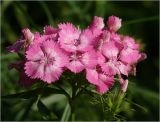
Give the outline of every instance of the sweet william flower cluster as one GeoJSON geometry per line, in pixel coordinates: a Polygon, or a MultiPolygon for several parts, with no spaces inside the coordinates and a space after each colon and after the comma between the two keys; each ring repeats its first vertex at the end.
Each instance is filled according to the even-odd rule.
{"type": "Polygon", "coordinates": [[[37,80],[39,79],[49,84],[57,81],[65,70],[69,70],[74,73],[86,72],[86,78],[88,82],[96,86],[96,90],[100,93],[104,93],[108,91],[114,84],[114,78],[116,74],[119,78],[121,86],[123,92],[127,90],[128,80],[123,76],[128,76],[129,74],[136,75],[136,64],[146,58],[146,54],[140,52],[140,44],[136,43],[134,38],[127,36],[121,35],[117,33],[118,30],[121,26],[121,19],[115,16],[110,16],[107,21],[105,25],[103,18],[95,16],[92,23],[85,29],[81,30],[75,26],[71,23],[62,23],[58,25],[58,28],[54,28],[50,26],[46,26],[45,25],[43,35],[38,32],[32,33],[28,28],[22,29],[23,36],[16,43],[6,48],[11,52],[16,53],[23,49],[25,57],[23,61],[16,62],[10,65],[11,68],[15,68],[20,71],[20,83],[25,86],[29,86],[37,80]]]}

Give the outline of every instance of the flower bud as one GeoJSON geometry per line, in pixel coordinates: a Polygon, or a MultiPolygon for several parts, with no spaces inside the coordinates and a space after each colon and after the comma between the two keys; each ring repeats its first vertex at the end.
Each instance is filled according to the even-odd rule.
{"type": "Polygon", "coordinates": [[[121,88],[122,92],[124,92],[124,94],[127,90],[128,84],[128,80],[124,80],[124,81],[121,88]]]}
{"type": "Polygon", "coordinates": [[[121,26],[121,19],[115,16],[110,16],[108,19],[107,24],[110,31],[116,32],[121,26]]]}
{"type": "Polygon", "coordinates": [[[91,27],[98,28],[99,29],[103,29],[104,27],[104,25],[103,18],[95,16],[93,21],[91,25],[91,27]]]}
{"type": "Polygon", "coordinates": [[[22,30],[22,32],[25,38],[30,45],[32,43],[34,38],[34,34],[27,28],[26,28],[22,30]]]}

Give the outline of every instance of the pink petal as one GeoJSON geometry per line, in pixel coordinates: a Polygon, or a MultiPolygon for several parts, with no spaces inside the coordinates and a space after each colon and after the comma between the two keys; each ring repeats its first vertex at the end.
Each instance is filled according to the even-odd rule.
{"type": "Polygon", "coordinates": [[[116,65],[116,66],[119,70],[120,73],[126,75],[127,77],[129,73],[131,68],[129,65],[126,65],[119,61],[118,61],[116,65]]]}
{"type": "Polygon", "coordinates": [[[106,93],[113,85],[114,83],[113,77],[108,77],[104,75],[100,75],[99,78],[100,76],[100,81],[101,81],[99,85],[96,86],[97,90],[97,92],[101,93],[102,94],[106,93]]]}
{"type": "Polygon", "coordinates": [[[111,41],[120,42],[122,37],[124,37],[122,35],[115,33],[110,33],[110,39],[111,41]]]}
{"type": "Polygon", "coordinates": [[[123,49],[120,54],[120,60],[124,62],[125,63],[132,64],[137,63],[141,56],[139,53],[139,51],[130,49],[131,48],[126,48],[128,49],[123,49]]]}
{"type": "Polygon", "coordinates": [[[45,26],[43,32],[44,30],[44,34],[47,35],[54,34],[58,33],[59,30],[58,29],[53,27],[49,25],[47,26],[45,26]]]}
{"type": "Polygon", "coordinates": [[[95,69],[91,69],[87,68],[86,71],[86,78],[88,81],[89,82],[92,84],[97,85],[99,84],[98,74],[96,70],[95,69]]]}
{"type": "Polygon", "coordinates": [[[96,86],[96,91],[102,94],[106,93],[109,89],[107,85],[102,82],[101,84],[96,86]]]}
{"type": "Polygon", "coordinates": [[[55,28],[52,28],[54,27],[47,25],[49,26],[45,26],[43,32],[44,30],[44,35],[42,36],[46,36],[46,40],[52,39],[53,41],[57,41],[58,39],[58,35],[59,29],[55,28]]]}
{"type": "Polygon", "coordinates": [[[68,69],[75,73],[80,73],[83,69],[84,71],[85,66],[79,61],[78,60],[74,60],[70,62],[67,66],[68,69]]]}
{"type": "Polygon", "coordinates": [[[45,73],[43,77],[41,79],[48,83],[50,83],[54,82],[59,79],[59,78],[63,71],[62,70],[62,69],[53,65],[47,65],[45,68],[45,73]]]}
{"type": "Polygon", "coordinates": [[[134,38],[128,36],[124,36],[123,38],[123,42],[126,48],[137,49],[139,49],[140,45],[139,44],[135,42],[134,38]]]}
{"type": "Polygon", "coordinates": [[[112,76],[116,74],[117,72],[117,67],[115,67],[115,65],[111,62],[106,62],[108,63],[101,64],[102,71],[106,73],[107,75],[112,76]]]}
{"type": "Polygon", "coordinates": [[[80,44],[78,46],[78,50],[81,51],[88,51],[92,49],[94,47],[90,44],[93,42],[93,37],[92,33],[89,29],[85,29],[80,35],[79,40],[80,40],[80,44]]]}
{"type": "Polygon", "coordinates": [[[36,62],[28,61],[30,62],[26,62],[25,67],[25,73],[30,77],[34,79],[37,78],[42,78],[43,77],[45,72],[44,71],[44,65],[42,62],[41,64],[37,62],[36,62]]]}
{"type": "Polygon", "coordinates": [[[89,68],[92,68],[96,66],[97,64],[97,53],[93,50],[90,51],[83,54],[81,60],[84,65],[89,68]]]}
{"type": "Polygon", "coordinates": [[[106,43],[104,42],[109,42],[110,40],[110,35],[111,35],[109,31],[108,30],[104,30],[102,36],[103,42],[106,43]]]}
{"type": "Polygon", "coordinates": [[[65,66],[69,63],[69,59],[66,53],[61,49],[60,48],[59,44],[51,41],[45,41],[43,44],[43,48],[44,46],[43,50],[48,56],[49,57],[55,57],[56,60],[55,65],[59,67],[64,67],[65,66]]]}
{"type": "Polygon", "coordinates": [[[97,40],[96,44],[96,48],[100,51],[102,51],[102,48],[103,44],[110,41],[110,32],[106,30],[105,29],[99,38],[97,38],[96,42],[97,40]]]}
{"type": "Polygon", "coordinates": [[[40,45],[33,45],[31,46],[30,46],[26,52],[26,58],[29,60],[35,61],[39,60],[44,57],[44,55],[40,47],[40,45]]]}
{"type": "Polygon", "coordinates": [[[60,30],[59,35],[59,39],[58,39],[60,43],[61,47],[62,48],[67,51],[69,52],[73,52],[77,50],[77,46],[75,45],[77,45],[80,33],[80,30],[76,28],[73,24],[69,23],[65,24],[60,24],[59,27],[60,30]]]}
{"type": "Polygon", "coordinates": [[[119,52],[118,48],[115,46],[115,42],[111,41],[106,43],[105,43],[102,48],[102,52],[106,57],[110,59],[114,59],[118,57],[117,56],[119,52]]]}
{"type": "Polygon", "coordinates": [[[98,64],[102,64],[105,63],[106,59],[105,58],[102,54],[101,52],[97,51],[97,59],[98,57],[97,62],[98,64]]]}

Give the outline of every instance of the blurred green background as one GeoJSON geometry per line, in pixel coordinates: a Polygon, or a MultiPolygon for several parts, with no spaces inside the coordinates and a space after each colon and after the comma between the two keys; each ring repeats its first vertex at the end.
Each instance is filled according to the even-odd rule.
{"type": "MultiPolygon", "coordinates": [[[[150,120],[154,121],[159,120],[159,1],[144,1],[130,2],[124,1],[119,2],[95,1],[80,1],[82,2],[66,1],[65,2],[59,1],[46,2],[40,1],[35,2],[9,1],[2,1],[1,4],[1,72],[1,94],[4,95],[15,93],[25,90],[18,83],[19,73],[15,70],[8,71],[8,64],[17,60],[20,60],[16,54],[10,54],[5,50],[6,46],[13,44],[21,35],[21,29],[27,27],[34,31],[38,31],[42,32],[45,25],[52,25],[56,27],[58,23],[70,21],[74,24],[83,28],[87,27],[91,22],[94,16],[99,16],[104,17],[106,23],[108,16],[112,15],[119,16],[123,21],[122,27],[119,31],[120,34],[129,35],[134,37],[141,43],[142,47],[142,51],[147,52],[147,59],[137,65],[137,77],[130,77],[129,88],[127,92],[127,98],[137,104],[130,104],[123,107],[127,111],[121,114],[124,115],[126,120],[141,120],[145,121],[150,120]]],[[[1,100],[1,120],[45,120],[42,116],[38,111],[33,100],[15,99],[9,100],[1,100]]],[[[83,95],[77,100],[76,107],[76,120],[103,120],[102,115],[102,111],[97,107],[91,104],[89,97],[83,95]]],[[[55,112],[58,117],[61,117],[62,114],[66,105],[66,98],[61,95],[51,95],[42,100],[49,109],[55,112]]]]}

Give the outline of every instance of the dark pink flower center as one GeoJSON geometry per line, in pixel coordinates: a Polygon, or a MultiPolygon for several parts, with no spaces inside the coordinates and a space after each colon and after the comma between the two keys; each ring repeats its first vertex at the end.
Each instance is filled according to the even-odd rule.
{"type": "Polygon", "coordinates": [[[39,61],[40,63],[49,64],[53,65],[55,61],[55,58],[53,57],[48,57],[46,56],[39,61]]]}
{"type": "Polygon", "coordinates": [[[80,40],[78,39],[74,39],[73,44],[74,42],[74,46],[78,46],[80,44],[80,40]]]}
{"type": "Polygon", "coordinates": [[[75,61],[78,60],[81,60],[82,56],[82,53],[81,52],[77,52],[75,53],[70,56],[70,60],[74,61],[73,60],[75,61]]]}

